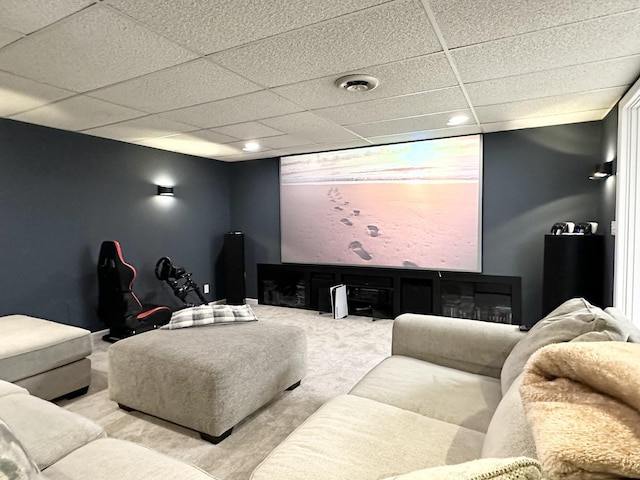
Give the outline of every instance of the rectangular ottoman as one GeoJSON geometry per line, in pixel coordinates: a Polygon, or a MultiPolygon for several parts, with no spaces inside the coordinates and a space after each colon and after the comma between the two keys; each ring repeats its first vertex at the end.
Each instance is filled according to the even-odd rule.
{"type": "Polygon", "coordinates": [[[226,438],[237,423],[272,400],[283,391],[297,387],[306,372],[306,337],[301,329],[291,326],[269,324],[258,321],[249,323],[185,328],[174,330],[155,330],[121,340],[109,347],[109,397],[126,410],[137,410],[198,431],[203,439],[217,443],[226,438]]]}
{"type": "Polygon", "coordinates": [[[55,322],[24,315],[9,315],[0,317],[0,379],[17,384],[27,389],[31,394],[47,400],[55,399],[63,396],[72,397],[86,392],[91,380],[91,362],[87,357],[92,353],[92,342],[90,331],[84,329],[55,322]]]}

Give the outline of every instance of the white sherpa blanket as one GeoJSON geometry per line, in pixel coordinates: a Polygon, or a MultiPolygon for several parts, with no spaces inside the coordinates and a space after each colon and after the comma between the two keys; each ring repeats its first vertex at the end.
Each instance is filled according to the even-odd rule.
{"type": "Polygon", "coordinates": [[[174,329],[215,324],[221,324],[256,321],[257,319],[254,313],[248,305],[222,305],[210,303],[206,305],[201,305],[187,308],[174,312],[169,323],[161,327],[163,329],[174,329]]]}
{"type": "Polygon", "coordinates": [[[608,341],[604,342],[572,342],[549,345],[538,350],[527,363],[520,391],[527,418],[531,425],[539,460],[550,479],[587,479],[640,478],[640,344],[608,341]]]}

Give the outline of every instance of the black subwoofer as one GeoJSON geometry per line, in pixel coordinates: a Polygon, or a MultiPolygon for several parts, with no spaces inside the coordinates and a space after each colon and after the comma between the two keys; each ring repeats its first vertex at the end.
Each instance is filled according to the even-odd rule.
{"type": "Polygon", "coordinates": [[[244,249],[244,235],[240,232],[231,232],[224,235],[223,258],[223,263],[225,284],[226,298],[227,304],[232,305],[241,305],[245,303],[245,272],[244,249]]]}
{"type": "Polygon", "coordinates": [[[543,296],[543,315],[546,315],[566,300],[576,297],[583,297],[589,302],[598,306],[603,306],[604,296],[604,237],[599,235],[546,235],[544,245],[543,296]]]}

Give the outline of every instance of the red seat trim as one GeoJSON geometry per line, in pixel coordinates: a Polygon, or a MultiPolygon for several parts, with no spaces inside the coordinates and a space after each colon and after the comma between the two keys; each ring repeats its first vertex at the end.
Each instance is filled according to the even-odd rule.
{"type": "Polygon", "coordinates": [[[160,306],[162,307],[157,307],[147,311],[141,313],[136,316],[136,318],[141,319],[145,318],[150,315],[156,312],[160,311],[164,311],[166,310],[171,311],[170,307],[166,307],[160,306]]]}

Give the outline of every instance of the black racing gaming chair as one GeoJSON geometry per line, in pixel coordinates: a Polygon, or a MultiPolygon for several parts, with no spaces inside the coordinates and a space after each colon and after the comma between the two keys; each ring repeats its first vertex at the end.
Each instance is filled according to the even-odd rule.
{"type": "Polygon", "coordinates": [[[101,245],[98,262],[98,281],[99,287],[98,310],[98,316],[110,329],[110,334],[103,336],[104,340],[113,342],[126,337],[154,329],[169,322],[172,314],[170,307],[154,305],[142,305],[132,290],[133,282],[136,276],[136,271],[134,267],[124,261],[119,243],[115,241],[104,241],[101,245]]]}

